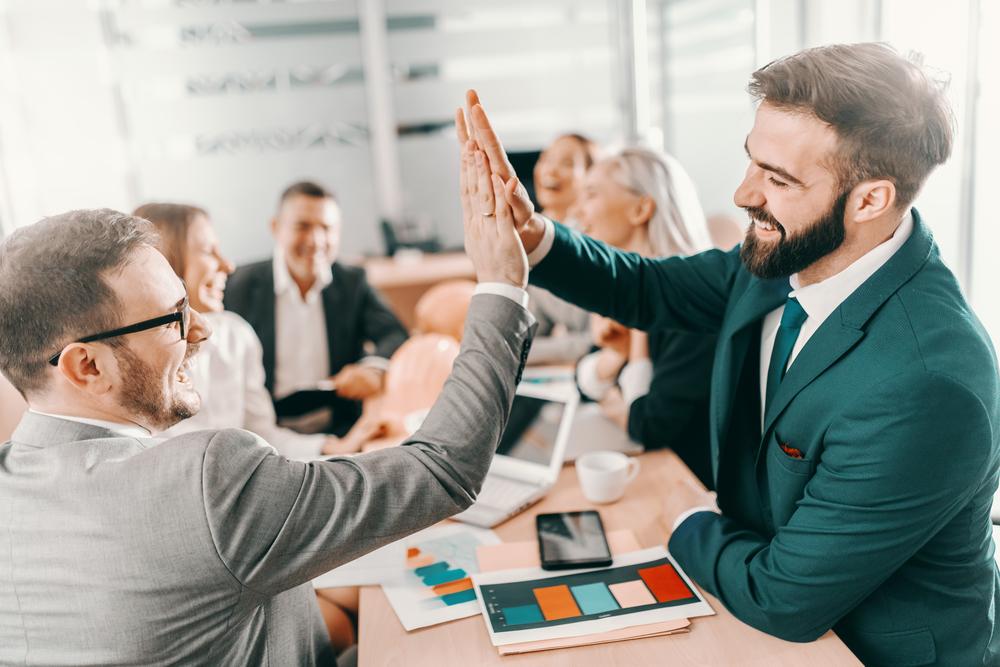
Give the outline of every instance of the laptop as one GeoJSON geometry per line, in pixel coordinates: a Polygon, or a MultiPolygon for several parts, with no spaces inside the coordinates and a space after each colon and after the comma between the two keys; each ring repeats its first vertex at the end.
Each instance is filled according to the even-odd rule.
{"type": "Polygon", "coordinates": [[[522,383],[518,388],[513,401],[510,417],[499,446],[476,502],[471,507],[451,519],[485,527],[492,527],[519,513],[545,496],[556,482],[562,468],[579,398],[575,385],[560,383],[552,385],[534,385],[522,383]]]}

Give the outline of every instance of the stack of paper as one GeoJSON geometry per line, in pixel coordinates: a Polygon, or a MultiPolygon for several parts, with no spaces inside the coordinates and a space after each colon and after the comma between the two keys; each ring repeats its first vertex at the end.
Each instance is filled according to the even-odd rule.
{"type": "Polygon", "coordinates": [[[552,572],[540,570],[537,543],[533,541],[483,546],[478,549],[480,574],[473,576],[477,595],[492,642],[503,655],[605,643],[684,632],[691,625],[687,617],[715,614],[663,547],[641,551],[632,531],[613,531],[607,536],[615,560],[611,567],[593,570],[552,572]]]}

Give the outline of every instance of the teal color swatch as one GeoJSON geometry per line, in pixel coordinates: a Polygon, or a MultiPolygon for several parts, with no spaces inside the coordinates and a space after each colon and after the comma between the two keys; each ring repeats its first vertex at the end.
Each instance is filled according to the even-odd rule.
{"type": "Polygon", "coordinates": [[[531,604],[522,606],[508,607],[503,609],[505,621],[507,625],[516,625],[543,622],[544,618],[537,604],[531,604]]]}
{"type": "Polygon", "coordinates": [[[619,609],[619,606],[611,594],[606,584],[602,582],[575,586],[570,589],[584,615],[598,614],[619,609]]]}

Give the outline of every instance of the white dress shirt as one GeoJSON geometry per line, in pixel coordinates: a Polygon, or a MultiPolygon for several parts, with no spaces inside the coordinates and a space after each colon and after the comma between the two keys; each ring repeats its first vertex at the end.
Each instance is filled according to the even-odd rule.
{"type": "Polygon", "coordinates": [[[504,283],[488,282],[478,283],[474,291],[474,295],[481,294],[492,294],[504,297],[510,299],[524,308],[527,309],[529,301],[529,296],[526,290],[504,283]]]}
{"type": "MultiPolygon", "coordinates": [[[[874,248],[837,274],[817,283],[801,288],[798,273],[792,275],[789,280],[792,290],[788,296],[796,297],[808,317],[803,323],[786,367],[788,369],[810,338],[830,315],[857,289],[892,257],[907,240],[914,229],[912,214],[907,212],[891,238],[874,248]]],[[[763,410],[766,394],[767,373],[775,337],[784,308],[783,304],[765,316],[761,332],[760,365],[761,426],[763,426],[763,410]]],[[[530,266],[535,266],[547,255],[554,242],[555,228],[551,220],[546,219],[544,234],[539,244],[528,257],[530,266]]],[[[692,514],[702,511],[718,511],[717,507],[701,506],[687,510],[677,517],[673,526],[674,531],[692,514]]]]}
{"type": "Polygon", "coordinates": [[[617,384],[621,392],[625,404],[630,407],[635,400],[649,393],[654,373],[654,367],[651,359],[645,358],[628,361],[623,368],[616,379],[606,380],[601,379],[596,371],[601,351],[595,351],[583,357],[578,364],[576,371],[577,384],[583,394],[594,401],[601,401],[610,389],[617,384]]]}
{"type": "Polygon", "coordinates": [[[278,426],[271,397],[265,386],[265,376],[262,347],[252,327],[235,312],[202,313],[211,326],[213,335],[202,344],[201,350],[191,361],[190,377],[201,397],[201,409],[196,415],[168,429],[162,435],[168,437],[205,429],[243,428],[259,435],[279,452],[289,458],[314,458],[320,455],[327,436],[320,434],[303,434],[278,426]]]}
{"type": "Polygon", "coordinates": [[[321,292],[332,282],[332,272],[329,266],[324,265],[315,282],[304,297],[289,272],[281,248],[276,248],[273,261],[275,304],[275,365],[274,394],[276,398],[282,398],[302,389],[314,389],[321,381],[329,379],[329,355],[326,322],[321,292]]]}

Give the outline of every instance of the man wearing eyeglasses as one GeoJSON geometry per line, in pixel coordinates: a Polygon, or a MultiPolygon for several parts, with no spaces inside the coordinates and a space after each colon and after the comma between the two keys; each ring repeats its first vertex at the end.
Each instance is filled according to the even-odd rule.
{"type": "Polygon", "coordinates": [[[162,441],[150,436],[199,411],[200,398],[187,377],[187,363],[210,333],[205,321],[188,306],[184,287],[155,246],[148,222],[112,210],[73,211],[18,230],[0,246],[0,371],[24,394],[30,407],[8,443],[0,445],[0,664],[104,664],[309,665],[336,663],[309,581],[317,575],[456,513],[473,503],[498,442],[535,326],[525,306],[527,262],[508,209],[467,223],[467,250],[481,280],[469,311],[462,349],[449,382],[420,430],[401,447],[352,457],[309,463],[286,460],[258,437],[243,430],[201,431],[162,441]]]}

